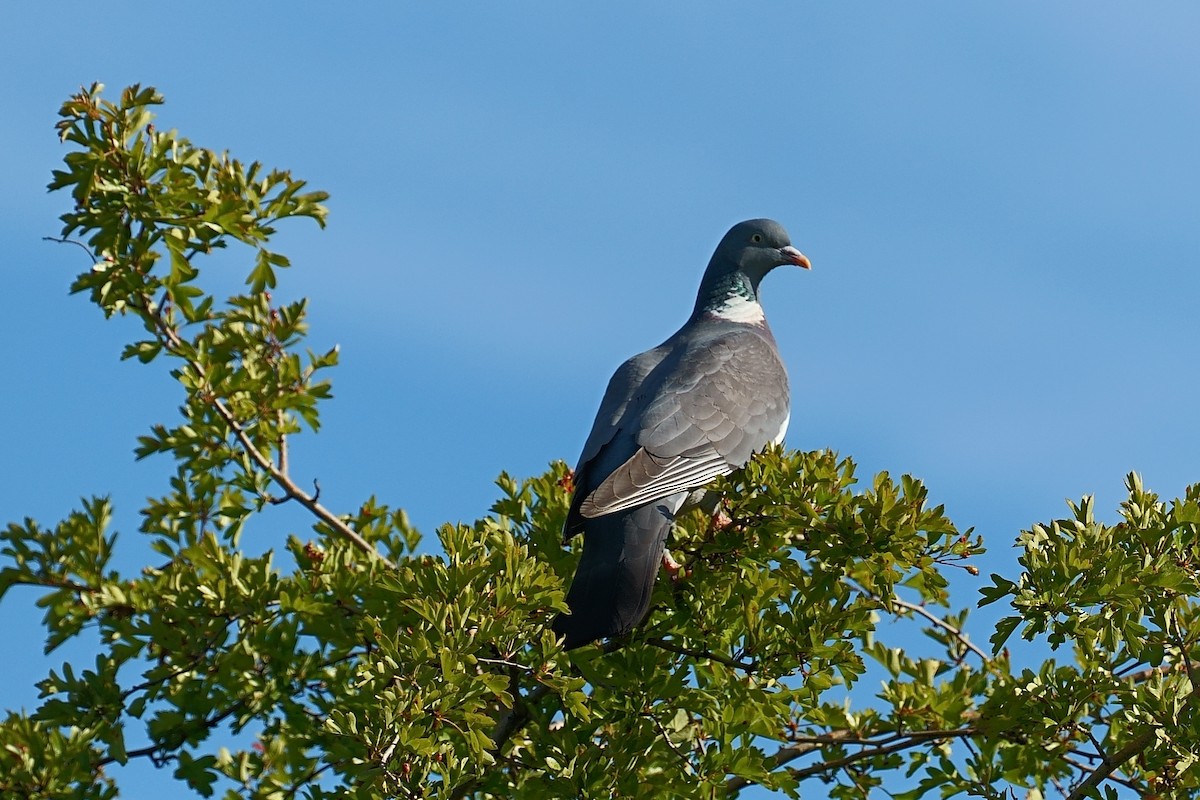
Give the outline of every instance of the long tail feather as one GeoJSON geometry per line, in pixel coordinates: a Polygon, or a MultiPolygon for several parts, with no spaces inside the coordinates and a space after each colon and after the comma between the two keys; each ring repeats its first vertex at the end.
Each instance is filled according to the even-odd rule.
{"type": "Polygon", "coordinates": [[[555,632],[566,637],[565,645],[568,650],[601,638],[626,634],[640,623],[648,610],[665,543],[676,513],[687,495],[681,492],[637,508],[587,520],[584,526],[584,550],[567,597],[572,614],[559,616],[552,625],[555,632]]]}

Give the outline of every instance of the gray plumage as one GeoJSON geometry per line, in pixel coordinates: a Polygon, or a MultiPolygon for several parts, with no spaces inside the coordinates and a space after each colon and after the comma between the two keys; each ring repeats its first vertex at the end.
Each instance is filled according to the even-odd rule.
{"type": "Polygon", "coordinates": [[[575,471],[575,490],[564,528],[564,542],[582,531],[585,548],[566,600],[572,612],[555,619],[554,630],[564,636],[567,649],[630,631],[645,617],[670,526],[693,490],[741,466],[770,442],[781,441],[790,416],[787,374],[758,301],[759,282],[773,268],[787,263],[809,268],[809,260],[793,247],[781,224],[761,218],[736,224],[719,243],[703,276],[693,313],[683,327],[659,346],[625,361],[611,378],[575,471]]]}

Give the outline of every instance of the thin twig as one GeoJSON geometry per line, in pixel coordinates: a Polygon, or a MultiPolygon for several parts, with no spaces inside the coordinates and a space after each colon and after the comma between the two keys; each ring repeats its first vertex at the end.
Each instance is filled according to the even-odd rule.
{"type": "Polygon", "coordinates": [[[698,650],[682,646],[661,638],[649,638],[644,641],[649,645],[681,655],[685,655],[697,659],[714,661],[725,665],[731,668],[753,673],[759,665],[753,661],[743,661],[706,650],[698,650]]]}
{"type": "Polygon", "coordinates": [[[532,667],[507,660],[476,656],[474,660],[483,663],[499,665],[526,672],[531,672],[535,671],[532,667]]]}
{"type": "Polygon", "coordinates": [[[391,737],[391,740],[387,747],[381,753],[378,760],[379,765],[385,769],[390,761],[399,743],[400,737],[398,734],[391,737]]]}
{"type": "Polygon", "coordinates": [[[43,236],[41,240],[62,244],[70,244],[81,248],[87,253],[93,264],[96,262],[96,257],[92,250],[83,243],[78,241],[61,237],[43,236]]]}
{"type": "MultiPolygon", "coordinates": [[[[840,730],[818,737],[810,737],[802,741],[791,742],[774,753],[772,770],[781,766],[812,751],[820,749],[823,745],[838,743],[848,743],[856,737],[851,730],[840,730]]],[[[739,776],[727,780],[726,785],[727,794],[734,796],[742,789],[757,782],[751,779],[739,776]]]]}
{"type": "Polygon", "coordinates": [[[1095,750],[1095,753],[1087,753],[1084,751],[1072,750],[1075,754],[1080,755],[1089,759],[1089,761],[1096,760],[1101,760],[1104,758],[1103,753],[1104,749],[1102,744],[1095,736],[1090,725],[1084,727],[1084,733],[1095,750]]]}
{"type": "Polygon", "coordinates": [[[1181,639],[1176,643],[1180,651],[1180,655],[1190,683],[1192,687],[1192,692],[1193,698],[1199,690],[1200,692],[1200,681],[1198,681],[1194,666],[1188,655],[1189,643],[1185,640],[1181,639]]]}
{"type": "Polygon", "coordinates": [[[288,475],[280,471],[255,445],[233,415],[219,398],[213,398],[212,403],[213,407],[233,432],[247,453],[274,481],[290,497],[294,499],[359,549],[377,559],[386,566],[395,569],[395,565],[342,520],[317,501],[319,486],[315,495],[308,495],[296,485],[288,475]]]}
{"type": "Polygon", "coordinates": [[[24,585],[58,589],[66,589],[79,594],[94,594],[100,592],[100,588],[78,583],[66,578],[59,578],[52,576],[35,576],[35,578],[26,578],[12,579],[8,584],[12,586],[24,585]]]}
{"type": "Polygon", "coordinates": [[[1168,663],[1155,667],[1151,667],[1124,676],[1116,675],[1115,672],[1113,676],[1122,680],[1127,680],[1135,684],[1144,682],[1154,676],[1166,674],[1179,668],[1179,664],[1168,663]]]}
{"type": "Polygon", "coordinates": [[[286,792],[286,796],[290,798],[295,798],[299,790],[318,778],[321,774],[335,766],[333,762],[328,762],[311,771],[307,776],[294,783],[286,792]]]}
{"type": "MultiPolygon", "coordinates": [[[[384,565],[394,569],[395,565],[341,519],[318,502],[320,491],[319,484],[314,480],[315,493],[311,496],[299,488],[287,473],[274,463],[256,446],[245,429],[220,398],[213,396],[209,403],[233,433],[244,450],[259,467],[264,470],[289,498],[294,499],[359,549],[377,559],[384,565]]],[[[150,315],[173,354],[183,359],[200,376],[205,375],[202,366],[195,360],[182,355],[182,341],[177,332],[149,307],[144,307],[145,312],[150,315]]]]}
{"type": "Polygon", "coordinates": [[[885,604],[891,604],[913,612],[923,617],[937,627],[947,632],[953,637],[964,647],[978,656],[985,663],[992,661],[988,654],[973,643],[963,631],[930,612],[922,606],[901,599],[895,596],[884,598],[854,583],[849,584],[860,592],[885,604]]]}
{"type": "Polygon", "coordinates": [[[695,769],[687,755],[671,740],[670,735],[660,720],[654,714],[648,714],[660,736],[679,759],[685,771],[688,775],[695,775],[695,769]]]}
{"type": "MultiPolygon", "coordinates": [[[[196,719],[190,730],[176,737],[177,744],[157,743],[138,749],[126,751],[124,755],[126,760],[143,757],[149,757],[157,766],[179,756],[171,751],[181,749],[189,736],[200,730],[206,729],[211,730],[245,707],[245,701],[237,701],[228,708],[213,717],[196,719]]],[[[118,761],[116,756],[108,755],[94,762],[94,767],[103,767],[118,761]]]]}
{"type": "MultiPolygon", "coordinates": [[[[806,754],[815,751],[828,744],[845,742],[854,738],[853,732],[849,730],[831,732],[819,742],[812,740],[791,743],[781,748],[774,754],[772,770],[806,754]]],[[[727,780],[726,785],[727,794],[734,796],[742,789],[757,782],[748,778],[739,776],[727,780]]]]}
{"type": "Polygon", "coordinates": [[[818,774],[843,767],[864,759],[897,752],[931,742],[954,738],[961,738],[974,735],[978,732],[975,727],[961,729],[922,731],[915,731],[904,735],[904,738],[889,745],[866,749],[839,759],[820,763],[801,769],[789,769],[790,773],[799,780],[818,774]]]}

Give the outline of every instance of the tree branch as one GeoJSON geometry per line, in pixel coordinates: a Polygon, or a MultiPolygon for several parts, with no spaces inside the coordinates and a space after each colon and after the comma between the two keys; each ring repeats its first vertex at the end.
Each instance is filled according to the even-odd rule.
{"type": "Polygon", "coordinates": [[[697,659],[711,660],[734,669],[738,669],[750,673],[754,672],[758,666],[757,662],[739,660],[706,650],[698,650],[678,645],[668,640],[656,637],[644,640],[647,644],[667,651],[697,659]]]}
{"type": "Polygon", "coordinates": [[[306,787],[319,777],[323,773],[334,767],[334,763],[328,762],[310,771],[304,778],[299,780],[286,790],[286,796],[294,800],[300,789],[306,787]]]}
{"type": "Polygon", "coordinates": [[[832,770],[838,769],[864,759],[896,752],[915,747],[928,742],[934,742],[954,738],[962,738],[974,735],[978,732],[974,726],[961,729],[922,731],[916,731],[890,738],[898,740],[886,745],[866,749],[842,758],[816,764],[806,768],[789,770],[794,777],[801,779],[832,770]]]}
{"type": "MultiPolygon", "coordinates": [[[[1111,775],[1123,764],[1146,748],[1157,733],[1158,727],[1153,725],[1148,727],[1114,755],[1110,756],[1105,755],[1100,751],[1101,764],[1091,772],[1083,782],[1068,796],[1067,800],[1080,800],[1108,778],[1124,785],[1129,785],[1124,781],[1111,775]]],[[[1180,668],[1180,664],[1165,664],[1158,667],[1150,668],[1128,676],[1127,679],[1136,683],[1146,680],[1158,673],[1163,673],[1180,668]]],[[[1182,666],[1192,684],[1192,690],[1189,695],[1189,699],[1194,701],[1200,694],[1200,684],[1196,683],[1191,662],[1187,655],[1186,647],[1181,647],[1182,666]]]]}
{"type": "Polygon", "coordinates": [[[884,598],[852,582],[849,582],[852,587],[861,593],[880,602],[897,606],[922,616],[936,627],[940,628],[948,633],[958,641],[963,647],[977,655],[985,664],[991,660],[987,653],[970,641],[963,631],[930,612],[923,606],[909,602],[895,596],[884,598]]]}
{"type": "Polygon", "coordinates": [[[529,720],[530,714],[528,706],[531,702],[535,703],[551,691],[547,685],[540,684],[523,697],[518,695],[514,699],[514,707],[500,718],[492,735],[494,745],[493,753],[497,755],[510,738],[529,720]]]}
{"type": "Polygon", "coordinates": [[[685,773],[690,776],[695,774],[695,769],[689,758],[670,738],[670,734],[660,720],[653,713],[646,714],[652,721],[658,733],[671,751],[677,756],[685,773]]]}
{"type": "Polygon", "coordinates": [[[1070,794],[1066,800],[1082,800],[1090,791],[1098,786],[1123,764],[1144,749],[1156,735],[1157,727],[1150,726],[1114,755],[1110,757],[1102,755],[1102,762],[1070,794]]]}
{"type": "Polygon", "coordinates": [[[1156,667],[1150,667],[1124,676],[1114,675],[1112,676],[1129,681],[1135,684],[1144,682],[1154,676],[1161,674],[1166,674],[1172,671],[1179,669],[1179,664],[1166,663],[1156,667]]]}
{"type": "MultiPolygon", "coordinates": [[[[1096,768],[1083,762],[1065,755],[1063,760],[1067,763],[1083,772],[1091,774],[1095,772],[1096,768]]],[[[1137,792],[1139,787],[1133,782],[1119,777],[1110,773],[1107,777],[1110,780],[1137,792]]],[[[1065,797],[1068,793],[1064,791],[1062,793],[1065,797]]],[[[1094,757],[1090,754],[1083,757],[1094,757]]]]}
{"type": "MultiPolygon", "coordinates": [[[[281,473],[285,474],[289,473],[288,435],[280,433],[278,441],[278,468],[281,473]]],[[[278,414],[277,422],[282,430],[285,414],[281,409],[278,414]]]]}
{"type": "MultiPolygon", "coordinates": [[[[551,691],[550,687],[541,683],[523,697],[515,691],[513,708],[501,716],[492,734],[493,746],[490,752],[498,760],[505,744],[530,718],[529,703],[535,703],[551,691]]],[[[451,791],[449,796],[454,800],[461,800],[479,784],[479,777],[472,777],[465,780],[451,791]]]]}
{"type": "MultiPolygon", "coordinates": [[[[837,730],[824,735],[806,738],[780,748],[773,757],[772,771],[797,758],[831,744],[865,745],[863,750],[839,759],[823,761],[801,769],[788,769],[792,776],[799,780],[830,771],[839,769],[861,760],[904,750],[926,743],[955,738],[963,738],[977,734],[978,730],[974,726],[958,729],[919,731],[892,734],[879,739],[860,737],[850,730],[837,730]]],[[[734,797],[742,789],[757,782],[751,779],[739,776],[726,781],[726,793],[734,797]]]]}
{"type": "Polygon", "coordinates": [[[341,519],[316,500],[316,496],[307,494],[296,485],[289,476],[274,465],[254,444],[245,430],[219,398],[213,398],[212,403],[213,407],[233,432],[241,445],[254,462],[260,466],[285,493],[289,497],[295,500],[349,541],[360,550],[378,560],[387,567],[395,569],[395,565],[341,519]]]}
{"type": "Polygon", "coordinates": [[[62,237],[43,236],[41,240],[62,244],[70,244],[81,248],[87,253],[93,264],[96,263],[96,256],[87,245],[79,241],[62,237]]]}
{"type": "MultiPolygon", "coordinates": [[[[774,763],[770,769],[773,770],[791,761],[828,744],[832,744],[851,739],[855,736],[851,730],[841,730],[833,732],[826,737],[819,737],[801,742],[791,743],[779,749],[773,757],[774,763]],[[816,738],[822,738],[822,741],[816,741],[816,738]]],[[[745,787],[755,784],[754,780],[739,776],[726,781],[726,790],[728,795],[735,796],[745,787]]]]}
{"type": "MultiPolygon", "coordinates": [[[[316,495],[309,495],[297,486],[286,471],[276,464],[254,444],[247,431],[220,398],[213,396],[209,402],[211,406],[230,429],[245,452],[284,492],[288,498],[295,500],[360,550],[378,560],[387,567],[395,569],[395,565],[341,519],[318,502],[319,489],[316,495]]],[[[182,354],[183,343],[175,328],[167,323],[155,310],[148,298],[143,296],[143,309],[150,317],[173,355],[183,360],[200,376],[205,375],[202,366],[195,360],[182,354]]],[[[286,455],[281,462],[286,465],[286,455]]]]}
{"type": "Polygon", "coordinates": [[[80,595],[85,594],[95,594],[100,592],[100,588],[79,583],[68,578],[60,578],[54,576],[38,575],[27,578],[26,577],[10,579],[8,586],[35,586],[43,588],[60,589],[66,589],[80,595]]]}
{"type": "MultiPolygon", "coordinates": [[[[176,751],[183,749],[188,737],[200,731],[213,729],[245,707],[245,701],[239,700],[221,712],[210,717],[203,717],[193,720],[187,731],[181,734],[177,729],[174,744],[159,742],[142,748],[126,751],[125,760],[147,757],[158,767],[179,756],[176,751]]],[[[94,762],[94,766],[102,767],[119,761],[115,756],[107,755],[94,762]]]]}

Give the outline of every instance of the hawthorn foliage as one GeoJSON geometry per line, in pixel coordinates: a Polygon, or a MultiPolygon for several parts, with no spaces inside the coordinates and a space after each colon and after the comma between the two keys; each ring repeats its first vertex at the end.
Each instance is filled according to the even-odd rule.
{"type": "Polygon", "coordinates": [[[953,525],[919,480],[882,473],[860,484],[853,461],[830,452],[769,451],[716,485],[728,522],[696,512],[680,521],[670,547],[688,569],[682,581],[660,580],[647,624],[630,636],[564,654],[549,629],[577,557],[558,542],[571,484],[564,463],[525,481],[502,475],[491,514],[470,525],[445,525],[426,543],[401,511],[367,496],[356,510],[330,510],[293,478],[288,439],[317,431],[337,353],[304,350],[306,302],[277,304],[270,293],[289,260],[269,247],[277,223],[300,216],[324,225],[324,196],[284,172],[234,160],[151,124],[157,92],[133,85],[110,102],[95,84],[64,103],[57,129],[70,150],[49,188],[71,193],[61,237],[86,247],[95,262],[71,286],[104,313],[138,323],[123,356],[163,368],[185,396],[178,415],[141,436],[136,453],[174,466],[166,492],[145,502],[139,531],[159,557],[133,574],[116,570],[111,501],[96,495],[49,527],[31,519],[10,523],[0,536],[0,598],[16,585],[39,586],[47,652],[81,636],[94,643],[95,661],[63,664],[39,682],[40,702],[31,713],[10,711],[0,724],[0,797],[110,799],[120,791],[106,767],[141,758],[171,772],[192,794],[233,798],[725,797],[757,785],[787,796],[1002,797],[1194,797],[1200,794],[1197,658],[1200,485],[1165,503],[1131,474],[1119,524],[1101,524],[1086,497],[1064,518],[1032,526],[1018,537],[1021,573],[999,577],[966,605],[1002,603],[1010,610],[996,629],[968,635],[967,609],[952,607],[946,575],[983,551],[980,538],[953,525]],[[252,556],[241,544],[277,503],[294,503],[311,516],[311,530],[289,537],[285,551],[252,556]],[[221,301],[205,288],[200,270],[208,253],[240,247],[248,266],[244,292],[221,301]],[[1035,668],[1014,669],[1008,648],[1023,640],[1037,653],[1056,653],[1035,668]]]}

